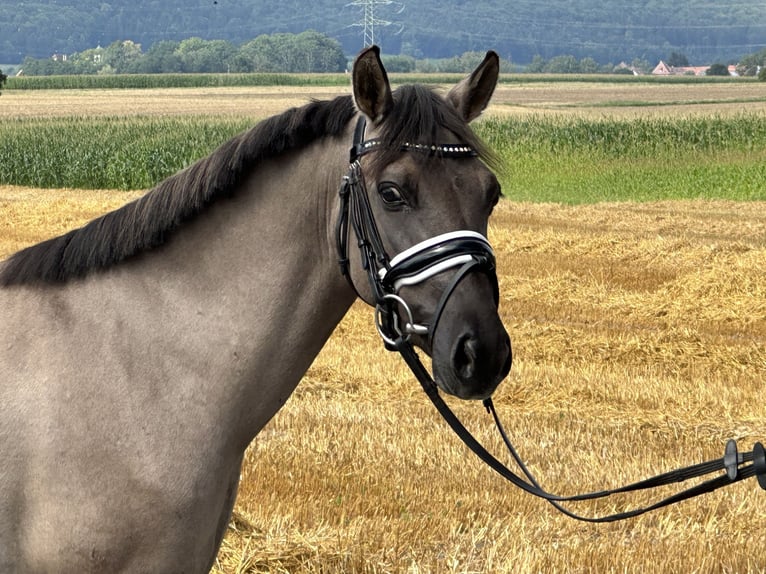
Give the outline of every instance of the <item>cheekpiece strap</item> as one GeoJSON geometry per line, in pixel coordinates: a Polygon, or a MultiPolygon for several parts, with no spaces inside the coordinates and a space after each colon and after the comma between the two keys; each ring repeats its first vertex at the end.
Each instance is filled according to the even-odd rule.
{"type": "Polygon", "coordinates": [[[367,153],[364,148],[365,144],[364,138],[366,127],[366,120],[364,116],[360,115],[356,124],[354,133],[353,144],[350,150],[350,163],[353,164],[358,158],[367,153]]]}

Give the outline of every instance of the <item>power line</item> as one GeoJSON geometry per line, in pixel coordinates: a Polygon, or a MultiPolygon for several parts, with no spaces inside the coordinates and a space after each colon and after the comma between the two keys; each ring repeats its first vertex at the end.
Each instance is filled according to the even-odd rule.
{"type": "MultiPolygon", "coordinates": [[[[395,24],[395,22],[378,18],[375,15],[375,7],[378,5],[386,5],[397,4],[399,8],[396,14],[402,13],[405,5],[395,0],[353,0],[346,5],[349,6],[358,6],[363,8],[363,19],[351,25],[363,28],[363,47],[367,47],[376,43],[375,26],[379,26],[387,27],[395,24]]],[[[400,30],[396,33],[400,33],[403,27],[400,23],[400,30]]]]}

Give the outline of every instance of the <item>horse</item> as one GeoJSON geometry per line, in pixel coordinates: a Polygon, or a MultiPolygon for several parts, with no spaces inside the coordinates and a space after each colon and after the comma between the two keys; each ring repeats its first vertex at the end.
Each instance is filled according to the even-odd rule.
{"type": "Polygon", "coordinates": [[[392,89],[377,46],[357,55],[351,73],[351,94],[324,101],[313,101],[260,122],[128,204],[67,233],[21,250],[0,265],[0,573],[164,572],[204,573],[211,569],[231,515],[246,447],[283,405],[357,296],[377,307],[382,333],[401,334],[427,355],[440,390],[469,401],[488,398],[511,369],[511,341],[498,315],[496,278],[486,264],[492,253],[486,239],[488,218],[501,193],[492,156],[468,125],[487,108],[498,80],[499,56],[489,51],[479,67],[444,94],[416,83],[392,89]],[[374,227],[373,238],[349,238],[360,218],[374,227]],[[465,248],[482,254],[483,268],[463,266],[465,248]],[[350,180],[359,198],[348,208],[350,180]],[[357,158],[349,162],[349,143],[353,140],[357,158]]]}

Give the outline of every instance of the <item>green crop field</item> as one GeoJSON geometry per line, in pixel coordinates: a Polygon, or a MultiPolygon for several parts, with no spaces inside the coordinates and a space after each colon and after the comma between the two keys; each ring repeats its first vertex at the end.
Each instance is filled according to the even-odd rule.
{"type": "Polygon", "coordinates": [[[228,87],[239,86],[303,86],[310,85],[321,86],[346,85],[348,80],[343,74],[285,74],[251,73],[249,74],[156,74],[110,75],[26,76],[9,78],[7,88],[17,90],[86,89],[97,89],[176,88],[228,87]]]}
{"type": "Polygon", "coordinates": [[[568,203],[589,203],[601,201],[642,201],[663,199],[724,198],[739,200],[766,199],[766,116],[744,114],[736,117],[706,116],[673,118],[651,117],[632,119],[538,116],[493,118],[481,124],[479,130],[484,139],[500,156],[505,167],[502,180],[504,192],[511,199],[529,201],[552,201],[568,203]]]}
{"type": "MultiPolygon", "coordinates": [[[[246,86],[250,87],[269,86],[329,86],[348,85],[348,76],[341,73],[302,74],[290,73],[230,73],[226,74],[208,73],[178,74],[73,75],[65,76],[24,76],[8,78],[7,88],[15,90],[85,89],[188,88],[246,86]]],[[[702,85],[733,83],[755,83],[755,78],[736,78],[682,76],[676,77],[570,74],[524,74],[520,75],[504,74],[500,79],[501,84],[557,83],[561,84],[576,83],[590,83],[618,85],[642,83],[649,84],[681,85],[685,84],[702,85]]],[[[454,83],[461,78],[461,74],[447,73],[432,74],[416,73],[394,73],[389,76],[393,84],[408,82],[433,84],[454,83]]]]}
{"type": "Polygon", "coordinates": [[[206,155],[214,148],[254,123],[243,119],[201,118],[85,118],[26,119],[5,121],[0,127],[0,163],[3,167],[0,177],[0,183],[37,187],[63,187],[89,189],[113,189],[130,190],[150,188],[161,180],[206,155]]]}
{"type": "MultiPolygon", "coordinates": [[[[610,201],[694,198],[750,200],[766,198],[766,115],[747,114],[726,117],[704,116],[673,119],[657,117],[637,118],[594,118],[575,116],[536,115],[491,117],[477,124],[478,132],[498,155],[502,164],[501,181],[506,197],[516,200],[579,203],[610,201]]],[[[0,183],[40,187],[102,188],[129,190],[146,189],[212,151],[219,144],[258,121],[250,117],[131,117],[11,118],[0,124],[0,183]]]]}

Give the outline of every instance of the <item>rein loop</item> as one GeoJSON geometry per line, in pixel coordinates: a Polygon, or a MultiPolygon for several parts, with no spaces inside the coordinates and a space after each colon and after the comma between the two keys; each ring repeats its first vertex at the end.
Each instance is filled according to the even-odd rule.
{"type": "Polygon", "coordinates": [[[527,493],[547,501],[559,511],[572,518],[582,521],[596,523],[613,522],[630,518],[713,491],[756,475],[760,487],[766,490],[766,455],[763,444],[756,442],[752,452],[738,453],[735,440],[728,440],[724,457],[674,470],[617,488],[567,496],[552,494],[543,489],[524,463],[510,441],[499,419],[491,399],[486,399],[483,404],[491,414],[506,447],[526,478],[520,477],[491,454],[466,428],[441,397],[435,383],[409,342],[402,339],[396,341],[396,349],[401,355],[438,411],[466,446],[484,462],[504,478],[527,493]],[[599,517],[587,517],[565,508],[561,503],[601,499],[617,494],[649,489],[680,482],[709,474],[719,470],[727,470],[724,474],[700,483],[650,505],[623,512],[618,512],[599,517]],[[749,461],[753,464],[740,467],[749,461]]]}

